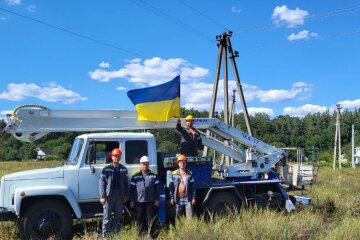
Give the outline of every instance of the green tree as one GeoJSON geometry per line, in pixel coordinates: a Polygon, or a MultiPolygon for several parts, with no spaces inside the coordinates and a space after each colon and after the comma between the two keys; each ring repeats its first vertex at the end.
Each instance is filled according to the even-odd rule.
{"type": "Polygon", "coordinates": [[[60,145],[53,148],[54,153],[62,159],[67,159],[68,156],[72,146],[72,144],[67,142],[65,142],[60,145]]]}
{"type": "Polygon", "coordinates": [[[36,148],[35,144],[33,143],[22,143],[24,144],[20,147],[19,152],[20,157],[22,160],[26,160],[35,159],[37,155],[36,148]]]}

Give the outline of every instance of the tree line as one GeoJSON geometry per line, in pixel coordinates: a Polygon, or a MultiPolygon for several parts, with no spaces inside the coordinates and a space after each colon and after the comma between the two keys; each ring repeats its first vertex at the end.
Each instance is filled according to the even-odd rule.
{"type": "MultiPolygon", "coordinates": [[[[250,121],[253,131],[253,136],[261,140],[266,143],[279,147],[303,147],[308,154],[315,149],[318,151],[320,159],[327,161],[332,161],[335,133],[336,112],[331,112],[327,111],[322,113],[308,114],[302,118],[288,116],[288,115],[271,118],[267,114],[261,113],[250,116],[250,121]]],[[[1,131],[0,138],[0,161],[36,159],[35,147],[46,147],[51,149],[59,159],[66,159],[72,145],[74,138],[81,133],[77,132],[59,133],[51,133],[40,139],[32,143],[28,143],[19,141],[7,133],[1,131]]],[[[360,110],[356,109],[354,111],[344,110],[341,115],[341,126],[342,150],[345,154],[345,157],[350,160],[351,156],[351,130],[353,123],[355,127],[355,145],[360,146],[360,141],[359,131],[360,129],[360,110]]],[[[157,139],[158,151],[165,152],[178,152],[180,147],[180,138],[176,130],[170,129],[164,129],[160,130],[151,130],[157,139]]],[[[191,114],[195,117],[208,117],[208,112],[182,108],[182,117],[191,114]]],[[[244,118],[242,113],[235,115],[235,127],[241,129],[246,132],[246,127],[244,118]]],[[[7,124],[2,119],[0,125],[2,130],[7,124]]],[[[224,115],[221,113],[216,117],[220,118],[224,115]]]]}

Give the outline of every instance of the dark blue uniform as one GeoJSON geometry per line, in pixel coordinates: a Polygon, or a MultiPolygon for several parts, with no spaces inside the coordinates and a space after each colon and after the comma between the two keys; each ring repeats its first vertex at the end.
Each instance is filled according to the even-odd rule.
{"type": "Polygon", "coordinates": [[[114,212],[114,222],[113,227],[115,232],[120,231],[122,213],[123,211],[123,204],[124,198],[128,197],[128,173],[127,168],[121,165],[118,167],[116,167],[111,164],[103,169],[99,181],[99,191],[100,197],[106,197],[106,204],[103,205],[103,218],[102,231],[104,236],[108,236],[110,227],[110,221],[111,213],[114,212]]]}
{"type": "Polygon", "coordinates": [[[143,174],[140,170],[132,176],[130,184],[130,201],[135,203],[135,217],[138,224],[140,233],[145,233],[148,231],[148,227],[153,225],[154,220],[154,201],[159,201],[159,182],[158,178],[156,174],[150,171],[149,170],[147,174],[143,174]]]}

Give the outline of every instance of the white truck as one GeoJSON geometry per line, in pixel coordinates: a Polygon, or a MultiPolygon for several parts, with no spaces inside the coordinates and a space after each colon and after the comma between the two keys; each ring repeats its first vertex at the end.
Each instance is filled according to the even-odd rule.
{"type": "MultiPolygon", "coordinates": [[[[110,160],[108,153],[114,148],[120,148],[123,153],[120,162],[128,168],[130,177],[138,167],[140,157],[144,155],[150,156],[150,169],[159,175],[161,186],[160,206],[158,213],[160,221],[165,223],[170,217],[167,202],[167,175],[176,166],[171,160],[172,155],[157,152],[156,140],[152,134],[145,131],[151,129],[176,128],[176,119],[166,122],[151,122],[137,121],[137,114],[133,111],[111,110],[52,110],[38,105],[27,105],[16,108],[11,115],[7,116],[7,125],[4,130],[18,139],[25,141],[34,141],[50,132],[85,131],[145,130],[137,133],[123,132],[114,132],[83,134],[76,138],[65,165],[61,167],[25,171],[6,175],[1,178],[0,193],[0,220],[18,220],[21,234],[25,238],[46,238],[50,236],[57,238],[70,236],[73,219],[81,219],[101,216],[102,208],[99,202],[98,183],[101,170],[110,160]]],[[[194,125],[198,130],[210,130],[211,134],[202,133],[203,144],[232,158],[235,164],[216,166],[208,157],[190,158],[189,167],[194,174],[197,190],[197,204],[195,208],[197,213],[209,212],[221,214],[230,206],[237,210],[253,204],[293,210],[297,200],[309,205],[310,199],[305,197],[289,196],[281,184],[282,180],[264,178],[273,166],[284,157],[284,152],[257,139],[238,129],[232,127],[217,119],[200,118],[195,120],[194,125]],[[220,177],[213,178],[214,171],[219,173],[220,177]],[[226,144],[221,140],[226,140],[226,144]]]]}

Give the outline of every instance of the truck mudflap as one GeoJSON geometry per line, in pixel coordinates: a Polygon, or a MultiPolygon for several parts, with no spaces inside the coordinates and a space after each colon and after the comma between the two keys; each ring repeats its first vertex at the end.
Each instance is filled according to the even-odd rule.
{"type": "Polygon", "coordinates": [[[4,208],[0,208],[0,221],[12,221],[16,219],[16,215],[11,211],[8,210],[4,208]]]}

